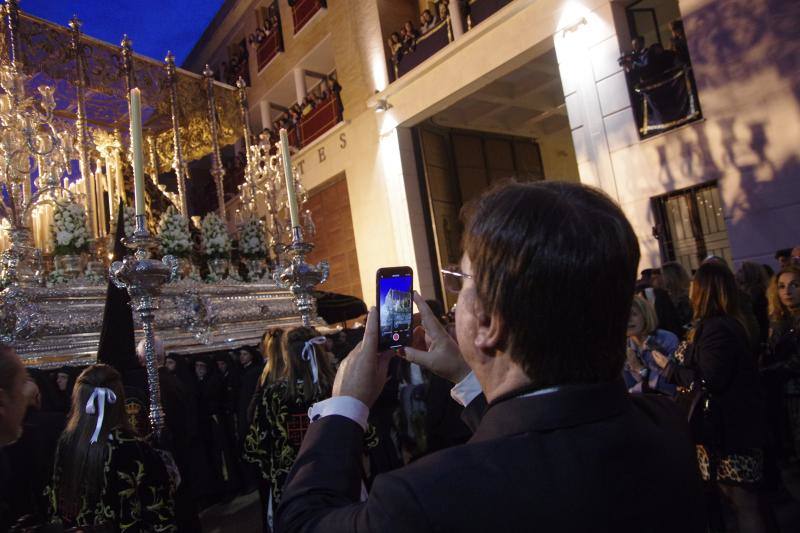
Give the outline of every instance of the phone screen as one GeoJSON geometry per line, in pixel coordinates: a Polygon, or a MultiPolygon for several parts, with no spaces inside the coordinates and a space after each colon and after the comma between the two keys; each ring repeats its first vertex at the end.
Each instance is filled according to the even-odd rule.
{"type": "Polygon", "coordinates": [[[408,345],[411,339],[412,299],[413,275],[411,269],[407,267],[379,269],[377,279],[378,306],[380,321],[380,349],[394,348],[408,345]]]}

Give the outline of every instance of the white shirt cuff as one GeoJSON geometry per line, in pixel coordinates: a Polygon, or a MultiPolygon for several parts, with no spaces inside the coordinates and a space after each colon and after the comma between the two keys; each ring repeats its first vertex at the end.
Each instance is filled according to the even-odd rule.
{"type": "Polygon", "coordinates": [[[473,371],[470,371],[470,373],[452,388],[450,392],[451,398],[461,405],[465,407],[475,399],[479,395],[482,393],[481,387],[473,371]]]}
{"type": "Polygon", "coordinates": [[[354,397],[346,396],[336,396],[316,403],[309,408],[308,415],[312,423],[323,417],[334,415],[338,415],[343,416],[357,423],[366,431],[369,412],[369,408],[362,402],[354,397]]]}

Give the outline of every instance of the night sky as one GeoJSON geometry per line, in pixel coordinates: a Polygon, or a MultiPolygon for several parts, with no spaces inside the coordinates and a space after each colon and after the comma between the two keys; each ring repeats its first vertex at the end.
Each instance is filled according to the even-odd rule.
{"type": "Polygon", "coordinates": [[[132,40],[135,52],[162,61],[169,49],[174,53],[178,66],[182,63],[225,0],[21,0],[19,4],[21,10],[65,26],[74,13],[83,21],[82,32],[117,45],[126,32],[132,40]]]}

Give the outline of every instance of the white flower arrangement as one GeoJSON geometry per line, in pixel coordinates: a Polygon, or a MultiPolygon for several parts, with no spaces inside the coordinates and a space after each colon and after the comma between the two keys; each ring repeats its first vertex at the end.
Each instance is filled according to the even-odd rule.
{"type": "Polygon", "coordinates": [[[133,207],[125,206],[124,209],[124,230],[125,236],[131,238],[136,229],[135,214],[135,210],[133,207]]]}
{"type": "Polygon", "coordinates": [[[231,241],[225,224],[215,212],[211,212],[204,217],[201,224],[201,229],[204,254],[212,258],[223,258],[228,256],[231,248],[231,241]]]}
{"type": "Polygon", "coordinates": [[[54,209],[53,220],[50,228],[55,244],[54,255],[77,255],[89,251],[90,238],[88,229],[86,225],[86,215],[83,206],[69,202],[57,202],[54,209]]]}
{"type": "Polygon", "coordinates": [[[264,259],[267,255],[267,249],[265,237],[264,222],[259,219],[248,219],[241,227],[239,234],[239,250],[243,257],[250,259],[264,259]]]}
{"type": "Polygon", "coordinates": [[[160,219],[158,226],[158,236],[161,246],[162,253],[172,255],[178,257],[186,257],[190,255],[192,250],[192,242],[187,219],[182,216],[172,205],[165,210],[160,219]]]}
{"type": "Polygon", "coordinates": [[[48,274],[46,282],[46,287],[52,287],[56,285],[63,284],[67,284],[70,279],[60,270],[56,269],[48,274]]]}

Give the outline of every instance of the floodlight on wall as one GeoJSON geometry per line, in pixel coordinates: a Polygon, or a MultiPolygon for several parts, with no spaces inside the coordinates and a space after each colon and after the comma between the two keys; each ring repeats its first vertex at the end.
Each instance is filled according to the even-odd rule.
{"type": "Polygon", "coordinates": [[[388,102],[387,99],[383,98],[385,99],[379,99],[376,104],[373,110],[377,113],[382,113],[386,111],[392,107],[388,102]]]}

